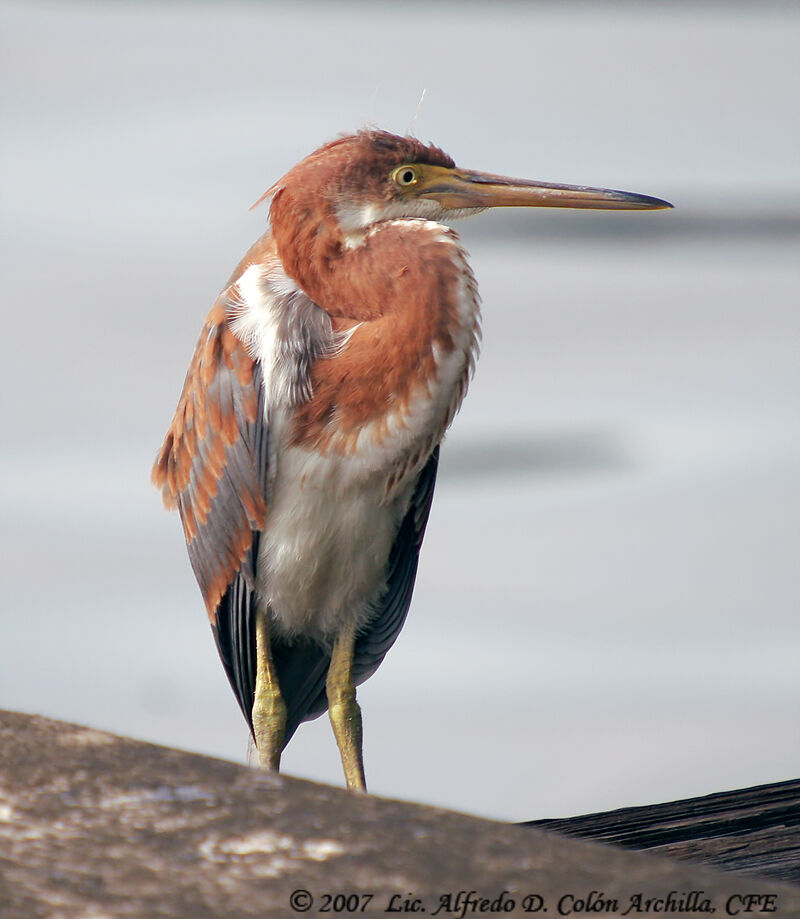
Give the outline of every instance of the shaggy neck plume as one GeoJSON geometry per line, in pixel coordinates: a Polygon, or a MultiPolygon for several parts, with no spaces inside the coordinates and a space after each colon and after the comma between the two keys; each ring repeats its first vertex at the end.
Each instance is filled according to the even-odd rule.
{"type": "MultiPolygon", "coordinates": [[[[407,267],[408,260],[416,255],[404,245],[387,246],[385,239],[376,245],[374,236],[355,248],[346,246],[345,236],[331,204],[321,213],[320,201],[316,201],[314,212],[285,188],[276,194],[271,210],[272,229],[279,257],[284,269],[316,304],[334,317],[359,321],[374,320],[385,314],[392,305],[399,305],[392,295],[396,280],[407,267]],[[376,256],[380,248],[380,261],[376,256]]],[[[378,236],[383,236],[387,232],[383,228],[378,236]]]]}

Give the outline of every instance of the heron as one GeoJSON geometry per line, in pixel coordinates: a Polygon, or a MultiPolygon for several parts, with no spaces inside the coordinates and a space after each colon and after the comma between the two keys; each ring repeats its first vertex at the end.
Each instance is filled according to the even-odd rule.
{"type": "Polygon", "coordinates": [[[261,768],[278,771],[282,752],[300,724],[328,711],[349,790],[365,791],[361,714],[355,688],[375,672],[397,638],[407,616],[435,486],[441,441],[463,400],[478,356],[481,300],[461,239],[445,223],[496,206],[650,210],[672,206],[661,199],[622,191],[509,178],[460,168],[439,147],[376,129],[364,129],[324,144],[289,170],[257,202],[269,200],[269,226],[236,267],[205,320],[173,419],[152,471],[167,507],[179,510],[192,568],[200,587],[222,664],[252,734],[261,768]]]}

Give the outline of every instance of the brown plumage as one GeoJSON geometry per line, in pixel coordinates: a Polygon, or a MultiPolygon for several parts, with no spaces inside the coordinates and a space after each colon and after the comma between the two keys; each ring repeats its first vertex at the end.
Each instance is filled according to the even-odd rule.
{"type": "MultiPolygon", "coordinates": [[[[346,443],[368,423],[382,419],[390,409],[403,413],[414,395],[423,396],[437,372],[436,350],[440,356],[451,354],[455,348],[454,331],[459,322],[456,312],[457,288],[466,266],[459,266],[452,256],[452,246],[434,237],[420,239],[396,238],[384,232],[373,235],[362,247],[341,260],[354,277],[360,278],[371,293],[372,304],[365,299],[361,315],[347,315],[347,320],[360,320],[368,310],[368,319],[353,330],[346,349],[327,360],[318,362],[311,370],[312,398],[296,410],[292,442],[323,451],[331,449],[347,452],[346,443]],[[380,274],[360,270],[360,261],[386,266],[380,274]],[[425,266],[439,262],[441,266],[432,283],[425,275],[425,266]],[[383,313],[377,310],[384,303],[383,313]]],[[[474,289],[473,278],[468,274],[468,285],[474,289]]]]}
{"type": "Polygon", "coordinates": [[[456,234],[439,222],[497,205],[626,208],[665,207],[665,202],[628,193],[522,181],[461,170],[439,148],[372,129],[332,141],[305,158],[269,189],[271,229],[252,246],[219,296],[203,327],[176,412],[152,472],[168,506],[179,509],[190,555],[226,672],[254,736],[262,765],[277,769],[281,751],[301,722],[329,708],[349,788],[364,789],[360,718],[354,687],[375,671],[401,630],[409,605],[436,477],[439,444],[464,395],[477,353],[479,318],[477,287],[456,234]]]}

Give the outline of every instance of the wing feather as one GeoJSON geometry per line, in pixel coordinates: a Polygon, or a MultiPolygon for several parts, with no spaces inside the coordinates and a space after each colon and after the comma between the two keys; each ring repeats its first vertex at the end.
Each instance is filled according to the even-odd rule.
{"type": "Polygon", "coordinates": [[[367,630],[357,638],[354,666],[354,679],[358,685],[374,673],[393,644],[403,626],[409,609],[418,566],[419,555],[431,507],[438,468],[439,450],[437,445],[420,474],[411,502],[393,544],[387,566],[387,585],[367,630]]]}
{"type": "Polygon", "coordinates": [[[254,691],[255,667],[255,576],[259,530],[263,527],[267,510],[268,457],[269,437],[265,411],[265,395],[260,367],[229,327],[223,296],[208,316],[195,351],[175,415],[153,469],[153,481],[161,488],[166,506],[179,509],[191,563],[203,595],[220,657],[240,707],[249,723],[254,691]]]}
{"type": "Polygon", "coordinates": [[[160,487],[167,507],[177,507],[182,518],[190,559],[213,624],[217,617],[217,607],[239,572],[266,517],[266,474],[268,437],[264,412],[264,393],[259,367],[243,344],[229,329],[224,305],[218,301],[204,325],[173,420],[153,469],[153,481],[160,487]]]}

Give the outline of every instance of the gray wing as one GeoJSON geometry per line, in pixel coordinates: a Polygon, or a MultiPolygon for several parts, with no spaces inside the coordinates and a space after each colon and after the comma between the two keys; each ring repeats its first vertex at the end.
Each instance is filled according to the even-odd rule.
{"type": "Polygon", "coordinates": [[[248,721],[252,707],[255,668],[254,593],[259,531],[266,515],[269,433],[266,421],[264,388],[260,368],[227,324],[224,295],[209,315],[193,357],[177,410],[154,467],[153,480],[161,487],[166,505],[180,510],[190,560],[204,598],[219,653],[237,699],[248,721]]]}

